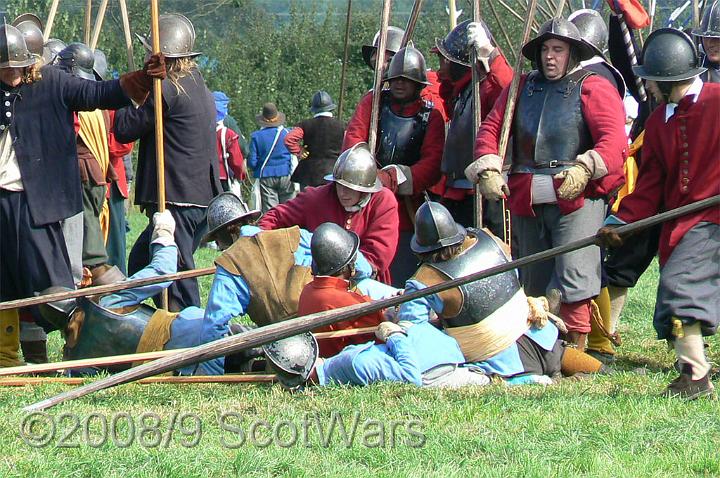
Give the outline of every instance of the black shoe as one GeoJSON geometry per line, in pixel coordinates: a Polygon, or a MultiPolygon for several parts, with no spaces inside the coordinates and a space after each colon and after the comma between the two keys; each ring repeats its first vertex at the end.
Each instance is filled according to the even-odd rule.
{"type": "Polygon", "coordinates": [[[683,372],[676,379],[669,384],[663,393],[663,396],[669,398],[679,398],[687,400],[692,400],[713,394],[714,390],[714,386],[710,380],[710,374],[709,372],[703,377],[697,380],[692,380],[692,368],[684,363],[683,372]]]}
{"type": "Polygon", "coordinates": [[[585,353],[600,361],[605,365],[609,365],[615,363],[615,355],[608,353],[590,349],[585,349],[585,353]]]}

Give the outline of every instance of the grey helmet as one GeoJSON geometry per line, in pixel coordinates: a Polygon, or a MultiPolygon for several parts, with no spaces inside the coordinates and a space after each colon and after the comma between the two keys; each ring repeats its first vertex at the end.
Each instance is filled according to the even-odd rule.
{"type": "Polygon", "coordinates": [[[402,77],[423,85],[430,85],[427,79],[427,69],[425,59],[421,52],[412,46],[407,46],[397,52],[391,61],[387,73],[386,80],[390,80],[402,77]]]}
{"type": "Polygon", "coordinates": [[[239,222],[244,219],[252,220],[257,219],[260,215],[260,210],[250,210],[247,204],[232,192],[223,192],[211,200],[207,209],[207,222],[209,231],[202,239],[203,242],[210,242],[216,239],[219,232],[228,227],[239,222]]]}
{"type": "Polygon", "coordinates": [[[543,43],[547,40],[552,39],[557,39],[568,43],[577,53],[577,61],[585,61],[595,56],[595,50],[587,42],[583,41],[582,37],[577,27],[569,21],[562,18],[555,17],[549,20],[542,25],[538,31],[537,35],[523,46],[521,51],[526,58],[539,64],[540,51],[543,43]]]}
{"type": "Polygon", "coordinates": [[[93,71],[97,80],[101,81],[105,79],[108,72],[108,67],[106,55],[103,51],[99,49],[95,49],[94,54],[94,60],[93,71]]]}
{"type": "Polygon", "coordinates": [[[416,253],[426,253],[435,251],[445,247],[459,244],[463,242],[467,234],[465,228],[456,222],[450,213],[444,206],[437,202],[427,201],[418,208],[415,217],[415,232],[411,240],[410,246],[412,251],[416,253]]]}
{"type": "Polygon", "coordinates": [[[690,36],[679,30],[671,28],[662,28],[652,32],[646,40],[643,50],[641,64],[633,67],[634,74],[644,79],[663,82],[688,80],[705,72],[706,68],[698,67],[699,58],[696,47],[690,36]]]}
{"type": "Polygon", "coordinates": [[[331,97],[326,91],[320,90],[315,93],[312,98],[310,106],[310,111],[314,114],[325,112],[333,111],[336,107],[336,106],[331,97]]]}
{"type": "Polygon", "coordinates": [[[82,43],[71,43],[58,54],[58,64],[66,68],[72,75],[89,80],[95,80],[96,78],[93,69],[95,58],[93,51],[86,45],[82,43]]]}
{"type": "MultiPolygon", "coordinates": [[[[393,55],[400,49],[403,37],[405,33],[403,29],[393,26],[388,26],[386,40],[386,54],[389,53],[393,55]]],[[[372,45],[362,45],[362,56],[365,62],[371,69],[375,69],[375,64],[371,60],[372,55],[375,53],[379,44],[380,36],[379,30],[374,37],[372,45]]]]}
{"type": "Polygon", "coordinates": [[[581,9],[572,13],[567,19],[575,25],[580,33],[582,39],[591,45],[595,51],[596,55],[604,56],[605,52],[608,47],[608,41],[609,33],[607,25],[598,11],[591,9],[581,9]]]}
{"type": "Polygon", "coordinates": [[[313,233],[310,245],[312,257],[312,271],[314,275],[333,276],[350,264],[354,262],[359,248],[360,241],[358,235],[351,231],[347,231],[335,223],[327,222],[317,227],[313,233]]]}
{"type": "Polygon", "coordinates": [[[344,151],[338,158],[335,163],[331,174],[324,177],[325,181],[332,181],[354,190],[365,193],[374,193],[380,191],[383,187],[382,183],[377,176],[377,168],[373,154],[370,151],[367,143],[361,142],[344,151]]]}
{"type": "Polygon", "coordinates": [[[43,27],[41,20],[35,15],[31,13],[26,13],[17,17],[12,23],[24,36],[27,48],[33,55],[42,56],[44,40],[42,31],[43,27]]]}
{"type": "Polygon", "coordinates": [[[57,56],[67,45],[62,41],[58,39],[52,38],[44,43],[43,52],[43,57],[45,64],[53,64],[56,62],[57,56]]]}
{"type": "MultiPolygon", "coordinates": [[[[200,55],[202,53],[193,51],[196,36],[194,27],[188,18],[180,14],[162,14],[159,18],[160,48],[161,52],[168,58],[173,58],[192,57],[200,55]]],[[[136,34],[147,51],[152,52],[152,40],[151,33],[144,37],[136,34]]]]}
{"type": "MultiPolygon", "coordinates": [[[[468,40],[468,27],[472,20],[467,20],[458,24],[453,30],[448,33],[444,39],[435,39],[435,46],[444,57],[450,61],[467,67],[471,67],[470,60],[470,48],[468,40]]],[[[481,20],[481,24],[492,44],[495,45],[493,37],[489,29],[485,23],[481,20]]]]}
{"type": "MultiPolygon", "coordinates": [[[[78,305],[76,298],[71,298],[40,304],[38,307],[41,317],[46,321],[61,331],[65,329],[78,305]]],[[[34,295],[41,296],[64,292],[69,292],[74,289],[58,286],[52,286],[34,295]]]]}
{"type": "Polygon", "coordinates": [[[700,24],[700,27],[692,33],[697,37],[704,38],[710,37],[711,38],[720,38],[720,1],[716,0],[709,4],[706,4],[700,24]]]}
{"type": "Polygon", "coordinates": [[[23,34],[15,26],[4,24],[0,26],[0,68],[21,68],[31,66],[36,62],[36,58],[32,55],[27,46],[23,34]]]}
{"type": "Polygon", "coordinates": [[[291,390],[297,390],[301,388],[311,374],[319,354],[319,349],[317,341],[311,333],[307,332],[273,342],[263,346],[263,352],[274,370],[281,385],[291,390]]]}

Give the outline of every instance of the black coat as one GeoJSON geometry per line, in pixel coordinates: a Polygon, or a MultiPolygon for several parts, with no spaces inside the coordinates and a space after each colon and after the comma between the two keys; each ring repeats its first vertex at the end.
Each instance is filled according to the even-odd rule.
{"type": "Polygon", "coordinates": [[[83,211],[73,114],[74,111],[90,111],[96,109],[116,109],[131,103],[121,88],[118,80],[99,82],[85,80],[74,77],[55,67],[46,66],[41,69],[42,80],[28,85],[24,84],[12,89],[1,83],[0,124],[5,128],[9,125],[14,148],[34,226],[39,226],[59,221],[83,211]]]}
{"type": "Polygon", "coordinates": [[[331,173],[336,160],[341,153],[345,127],[344,123],[339,118],[320,116],[302,121],[298,126],[303,129],[303,143],[309,154],[308,158],[299,161],[298,165],[292,176],[292,180],[307,186],[320,186],[326,183],[324,176],[331,173]]]}
{"type": "MultiPolygon", "coordinates": [[[[184,91],[179,91],[167,78],[162,82],[166,202],[206,206],[222,189],[219,181],[215,125],[216,116],[214,99],[198,70],[193,69],[192,74],[181,78],[179,82],[184,91]]],[[[125,108],[115,114],[114,132],[117,140],[124,143],[140,140],[136,181],[135,204],[142,205],[157,204],[157,192],[154,100],[151,96],[141,108],[125,108]]]]}

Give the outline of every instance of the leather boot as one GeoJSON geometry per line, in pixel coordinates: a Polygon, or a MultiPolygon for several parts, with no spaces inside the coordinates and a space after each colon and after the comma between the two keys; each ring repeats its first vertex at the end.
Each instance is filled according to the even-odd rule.
{"type": "Polygon", "coordinates": [[[19,340],[19,318],[17,309],[6,310],[0,311],[0,367],[9,367],[25,365],[19,358],[20,343],[19,340]]]}
{"type": "Polygon", "coordinates": [[[680,375],[667,386],[662,396],[670,398],[679,398],[687,400],[693,400],[704,396],[711,395],[714,391],[714,387],[710,379],[710,372],[701,378],[696,380],[692,380],[692,366],[689,364],[682,364],[680,375]]]}
{"type": "Polygon", "coordinates": [[[37,341],[21,341],[20,343],[24,359],[27,363],[40,364],[48,363],[47,344],[47,340],[39,340],[37,341]]]}

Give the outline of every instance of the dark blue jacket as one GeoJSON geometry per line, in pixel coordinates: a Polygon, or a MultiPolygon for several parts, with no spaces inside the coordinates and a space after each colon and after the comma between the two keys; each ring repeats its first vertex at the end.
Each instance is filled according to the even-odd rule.
{"type": "Polygon", "coordinates": [[[250,154],[248,161],[248,167],[253,170],[253,177],[257,178],[262,177],[276,177],[289,176],[291,173],[291,155],[284,143],[285,138],[288,133],[284,126],[279,126],[282,130],[264,169],[262,167],[266,157],[270,151],[274,139],[278,131],[278,127],[266,127],[252,133],[251,137],[250,154]],[[262,176],[260,174],[262,168],[262,176]]]}
{"type": "MultiPolygon", "coordinates": [[[[205,206],[222,190],[219,180],[215,124],[216,115],[214,98],[206,86],[203,78],[198,70],[193,69],[191,74],[180,79],[181,91],[168,79],[162,81],[165,170],[165,190],[167,202],[205,206]]],[[[140,140],[136,178],[135,203],[139,205],[157,204],[157,191],[154,100],[151,95],[141,108],[125,108],[115,113],[114,132],[117,140],[124,143],[140,140]]]]}
{"type": "Polygon", "coordinates": [[[28,85],[24,84],[12,89],[0,83],[2,99],[0,103],[0,126],[9,127],[33,223],[38,226],[59,221],[82,211],[81,183],[77,157],[73,112],[100,109],[117,109],[131,103],[120,87],[119,80],[99,82],[85,80],[74,77],[55,67],[46,66],[41,69],[42,80],[28,85]]]}

